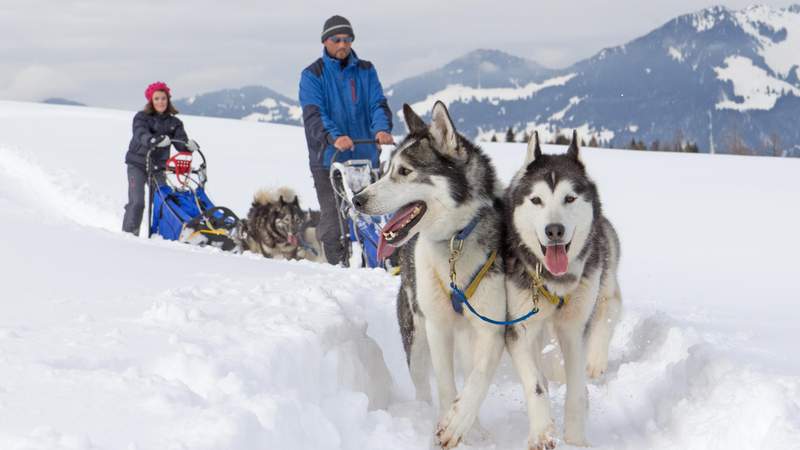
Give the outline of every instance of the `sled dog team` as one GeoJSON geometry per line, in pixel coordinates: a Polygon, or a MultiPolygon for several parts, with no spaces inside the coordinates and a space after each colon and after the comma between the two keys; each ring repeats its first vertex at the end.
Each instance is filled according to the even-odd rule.
{"type": "Polygon", "coordinates": [[[382,230],[380,252],[383,257],[400,248],[401,284],[397,298],[397,315],[410,374],[419,400],[432,401],[429,373],[434,372],[440,414],[435,433],[436,444],[443,448],[455,448],[474,424],[503,351],[507,347],[523,386],[529,412],[529,449],[555,449],[557,435],[548,398],[548,378],[566,381],[566,393],[563,441],[573,445],[588,445],[585,435],[588,405],[586,379],[600,377],[607,368],[609,342],[622,307],[617,276],[619,241],[612,225],[603,215],[597,188],[585,171],[575,133],[566,155],[542,154],[536,133],[529,142],[524,162],[505,190],[501,187],[488,156],[457,132],[444,103],[436,102],[428,125],[406,104],[403,111],[409,134],[395,147],[384,175],[353,198],[354,207],[369,215],[396,214],[382,230]],[[547,363],[541,352],[550,335],[555,335],[563,357],[563,365],[547,363]],[[459,393],[455,386],[455,359],[464,370],[464,383],[459,393]]]}

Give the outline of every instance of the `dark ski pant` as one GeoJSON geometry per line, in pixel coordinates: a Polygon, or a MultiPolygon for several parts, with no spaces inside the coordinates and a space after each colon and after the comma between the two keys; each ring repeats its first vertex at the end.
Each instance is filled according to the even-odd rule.
{"type": "MultiPolygon", "coordinates": [[[[138,236],[146,204],[145,199],[145,186],[147,182],[147,175],[145,169],[129,164],[127,166],[128,192],[128,202],[125,207],[122,230],[138,236]]],[[[164,173],[160,173],[155,176],[159,184],[164,184],[164,173]]]]}
{"type": "Polygon", "coordinates": [[[339,220],[339,212],[337,206],[336,198],[331,185],[329,171],[328,169],[320,168],[311,169],[320,209],[320,217],[317,229],[317,237],[322,243],[327,261],[331,264],[337,264],[342,263],[345,256],[345,250],[342,245],[339,220]]]}

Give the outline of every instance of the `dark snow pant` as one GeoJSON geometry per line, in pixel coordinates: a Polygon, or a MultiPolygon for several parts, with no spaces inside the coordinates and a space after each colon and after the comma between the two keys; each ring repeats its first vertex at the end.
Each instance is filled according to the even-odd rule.
{"type": "Polygon", "coordinates": [[[322,168],[318,169],[314,168],[312,174],[315,188],[320,207],[320,215],[319,224],[317,228],[317,236],[323,246],[325,255],[328,262],[335,265],[343,262],[345,255],[345,250],[342,244],[339,220],[339,213],[336,198],[331,185],[330,179],[329,170],[322,168]]]}
{"type": "MultiPolygon", "coordinates": [[[[122,230],[138,236],[146,203],[145,200],[145,186],[147,182],[147,177],[145,169],[133,165],[127,164],[128,192],[128,202],[125,207],[122,230]]],[[[164,183],[164,174],[160,173],[156,175],[158,183],[164,183]]]]}

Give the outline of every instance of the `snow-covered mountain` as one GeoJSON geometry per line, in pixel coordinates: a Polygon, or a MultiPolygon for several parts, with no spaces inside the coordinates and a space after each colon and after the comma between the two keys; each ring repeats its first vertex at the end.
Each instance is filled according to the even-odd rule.
{"type": "MultiPolygon", "coordinates": [[[[795,126],[800,106],[800,4],[785,8],[755,6],[740,10],[716,7],[677,17],[657,29],[626,44],[604,50],[565,69],[552,70],[525,59],[494,50],[475,50],[437,69],[384,87],[391,109],[399,114],[402,103],[409,103],[421,114],[429,113],[436,99],[446,102],[462,133],[482,141],[494,135],[502,140],[508,127],[513,127],[519,140],[526,133],[537,129],[544,140],[576,128],[588,143],[592,137],[604,145],[626,146],[633,138],[650,146],[657,140],[661,148],[673,146],[676,141],[696,143],[701,152],[746,153],[800,156],[800,127],[795,126]]],[[[298,102],[264,87],[253,86],[244,88],[218,91],[176,101],[177,106],[183,113],[299,125],[302,114],[298,102]]]]}
{"type": "Polygon", "coordinates": [[[48,98],[41,101],[42,103],[49,104],[59,105],[78,106],[88,106],[84,104],[73,100],[57,97],[51,97],[53,98],[48,98]]]}
{"type": "Polygon", "coordinates": [[[177,109],[185,114],[240,119],[252,121],[297,125],[301,125],[302,112],[297,101],[286,97],[264,86],[249,86],[236,89],[226,89],[197,95],[189,98],[179,99],[174,102],[177,109]]]}
{"type": "MultiPolygon", "coordinates": [[[[472,71],[485,76],[464,77],[464,73],[446,69],[461,59],[449,64],[428,82],[427,74],[389,87],[392,109],[397,112],[404,101],[422,113],[429,112],[435,98],[445,101],[465,134],[484,139],[503,133],[511,125],[519,134],[537,129],[547,139],[559,130],[578,128],[587,141],[592,136],[615,145],[624,145],[633,138],[650,143],[657,140],[664,144],[678,139],[694,142],[705,152],[748,148],[761,155],[779,150],[800,155],[800,128],[796,125],[800,110],[800,4],[783,9],[755,6],[738,11],[716,7],[678,17],[646,35],[624,45],[606,49],[563,70],[549,71],[533,63],[526,76],[516,71],[510,76],[491,70],[502,56],[496,52],[477,52],[462,58],[471,62],[472,71]]],[[[507,56],[515,68],[525,67],[526,61],[507,56]]]]}
{"type": "MultiPolygon", "coordinates": [[[[438,407],[415,399],[397,324],[395,301],[399,278],[382,271],[273,260],[123,234],[120,229],[127,188],[123,160],[135,112],[0,101],[0,266],[3,270],[0,304],[0,450],[193,449],[430,450],[438,407]]],[[[608,373],[589,384],[588,436],[593,450],[746,449],[795,450],[800,439],[800,360],[795,349],[800,336],[795,254],[785,249],[800,248],[798,233],[781,233],[776,243],[749,238],[766,218],[791,231],[800,227],[800,211],[790,206],[800,194],[800,161],[593,149],[581,154],[603,197],[603,209],[620,234],[622,249],[619,277],[623,292],[623,313],[611,343],[608,373]]],[[[208,160],[210,198],[244,216],[258,187],[288,185],[296,190],[304,207],[316,204],[301,127],[182,115],[188,134],[200,143],[208,160]]],[[[508,356],[504,355],[481,408],[479,420],[488,433],[470,433],[461,448],[489,450],[526,448],[528,425],[525,396],[508,356]]],[[[524,160],[524,144],[485,144],[501,181],[508,182],[524,160]]],[[[548,391],[560,438],[564,416],[565,387],[552,382],[548,391]]],[[[564,147],[547,145],[545,152],[564,152],[564,147]]],[[[558,449],[576,449],[559,441],[558,449]]]]}

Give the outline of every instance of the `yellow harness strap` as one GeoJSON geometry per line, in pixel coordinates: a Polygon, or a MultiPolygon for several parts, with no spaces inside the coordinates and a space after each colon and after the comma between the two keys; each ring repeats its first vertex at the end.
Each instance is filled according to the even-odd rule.
{"type": "Polygon", "coordinates": [[[189,239],[193,238],[194,237],[199,234],[221,235],[227,235],[227,232],[223,229],[218,229],[214,230],[199,230],[192,233],[188,238],[189,239]]]}
{"type": "MultiPolygon", "coordinates": [[[[470,299],[479,286],[482,280],[488,272],[496,260],[497,251],[492,251],[492,252],[487,260],[464,291],[464,293],[467,299],[470,299]]],[[[445,284],[435,271],[434,276],[442,292],[449,298],[450,294],[445,284]]]]}
{"type": "Polygon", "coordinates": [[[535,290],[552,304],[558,307],[561,307],[569,301],[569,296],[560,297],[552,293],[545,287],[540,275],[541,265],[537,265],[537,270],[533,273],[529,273],[533,281],[531,288],[535,290]]]}

